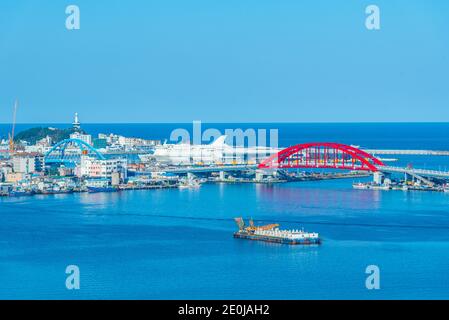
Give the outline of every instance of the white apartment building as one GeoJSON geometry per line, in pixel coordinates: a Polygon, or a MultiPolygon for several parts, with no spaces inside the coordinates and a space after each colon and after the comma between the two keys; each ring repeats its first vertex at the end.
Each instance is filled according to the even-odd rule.
{"type": "Polygon", "coordinates": [[[82,134],[78,132],[75,132],[70,135],[70,139],[78,139],[85,142],[86,143],[90,145],[92,145],[92,135],[82,134]]]}
{"type": "Polygon", "coordinates": [[[99,178],[111,178],[114,173],[119,173],[122,179],[126,179],[127,163],[126,159],[112,159],[100,160],[92,157],[86,156],[82,156],[78,172],[78,175],[82,177],[99,178]]]}
{"type": "Polygon", "coordinates": [[[36,160],[34,156],[14,156],[12,160],[13,167],[13,171],[16,173],[22,173],[27,174],[36,172],[35,161],[36,160]]]}

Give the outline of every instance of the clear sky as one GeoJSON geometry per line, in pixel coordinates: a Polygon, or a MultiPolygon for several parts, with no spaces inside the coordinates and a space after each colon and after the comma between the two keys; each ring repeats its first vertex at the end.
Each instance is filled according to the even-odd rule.
{"type": "Polygon", "coordinates": [[[1,0],[0,5],[0,122],[10,122],[13,100],[18,96],[20,103],[18,121],[46,123],[71,122],[74,112],[78,111],[82,122],[189,122],[193,120],[208,122],[275,122],[280,121],[317,122],[388,121],[449,121],[449,0],[405,0],[327,0],[302,1],[298,0],[124,0],[120,1],[108,0],[1,0]],[[71,4],[79,5],[81,13],[81,29],[69,31],[65,27],[65,7],[71,4]],[[365,9],[371,3],[380,7],[381,29],[376,32],[365,28],[365,9]]]}

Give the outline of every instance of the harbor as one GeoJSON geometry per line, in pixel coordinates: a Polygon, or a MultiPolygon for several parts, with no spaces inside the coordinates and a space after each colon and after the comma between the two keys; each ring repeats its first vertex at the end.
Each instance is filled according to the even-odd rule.
{"type": "Polygon", "coordinates": [[[210,144],[169,143],[153,138],[128,137],[112,133],[98,133],[96,137],[83,130],[78,113],[74,115],[72,126],[65,129],[45,128],[33,128],[17,133],[15,129],[15,121],[18,106],[17,101],[14,106],[14,119],[9,139],[2,139],[0,145],[0,196],[23,196],[41,194],[57,194],[87,192],[113,192],[131,190],[146,190],[171,188],[194,189],[205,183],[238,184],[242,183],[273,184],[334,179],[350,179],[354,189],[377,190],[427,191],[443,192],[448,190],[449,171],[394,166],[389,163],[399,160],[377,157],[373,154],[387,154],[425,156],[443,156],[444,152],[425,151],[372,150],[368,153],[357,146],[334,143],[304,143],[289,147],[239,146],[228,144],[226,135],[217,136],[210,144]],[[372,177],[372,182],[358,183],[356,178],[372,177]]]}

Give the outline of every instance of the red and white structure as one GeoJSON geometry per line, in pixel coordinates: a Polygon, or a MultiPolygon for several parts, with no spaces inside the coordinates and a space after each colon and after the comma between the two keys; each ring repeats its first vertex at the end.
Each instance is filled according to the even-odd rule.
{"type": "Polygon", "coordinates": [[[300,144],[286,148],[266,159],[258,165],[258,169],[280,169],[303,168],[310,168],[356,170],[361,170],[374,172],[379,171],[378,166],[384,166],[384,163],[372,155],[366,152],[352,146],[336,143],[325,143],[318,142],[310,143],[300,144]]]}

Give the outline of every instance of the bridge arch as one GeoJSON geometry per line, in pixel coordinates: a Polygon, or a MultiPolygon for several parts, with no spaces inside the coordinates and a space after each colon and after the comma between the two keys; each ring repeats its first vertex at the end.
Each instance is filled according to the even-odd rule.
{"type": "Polygon", "coordinates": [[[98,159],[105,160],[105,158],[100,152],[84,141],[77,139],[66,139],[61,141],[56,144],[46,153],[44,158],[46,163],[76,163],[80,161],[81,155],[87,155],[92,156],[98,159]],[[67,152],[68,149],[74,149],[74,148],[79,150],[79,153],[67,152]]]}
{"type": "Polygon", "coordinates": [[[328,142],[316,142],[312,143],[308,143],[292,146],[280,151],[261,162],[258,167],[260,169],[278,169],[301,168],[319,168],[334,169],[357,170],[361,170],[374,172],[378,171],[378,166],[384,166],[384,163],[372,155],[355,147],[338,143],[328,142]]]}

